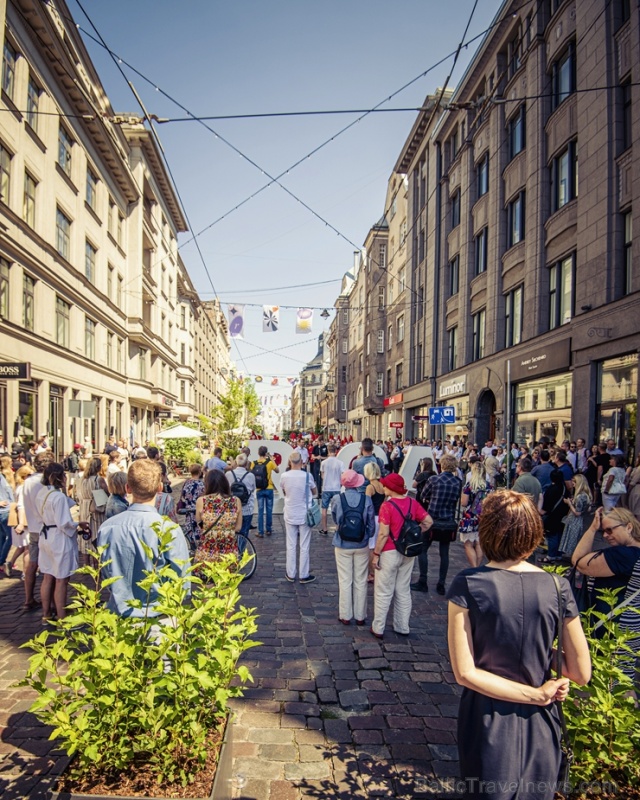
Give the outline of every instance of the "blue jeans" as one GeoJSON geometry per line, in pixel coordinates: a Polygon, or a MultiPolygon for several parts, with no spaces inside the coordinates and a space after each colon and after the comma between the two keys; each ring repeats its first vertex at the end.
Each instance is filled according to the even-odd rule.
{"type": "Polygon", "coordinates": [[[251,521],[252,523],[252,514],[243,515],[242,522],[242,526],[239,532],[245,536],[249,536],[251,521]]]}
{"type": "Polygon", "coordinates": [[[3,510],[0,514],[0,565],[4,565],[11,547],[12,542],[11,529],[8,524],[8,510],[3,510]]]}
{"type": "Polygon", "coordinates": [[[561,533],[551,533],[545,532],[545,537],[547,542],[548,550],[548,558],[555,558],[559,557],[559,545],[561,537],[561,533]]]}
{"type": "Polygon", "coordinates": [[[272,518],[274,495],[273,489],[259,489],[256,493],[258,504],[258,533],[260,537],[265,534],[265,512],[266,510],[266,531],[272,532],[272,518]]]}

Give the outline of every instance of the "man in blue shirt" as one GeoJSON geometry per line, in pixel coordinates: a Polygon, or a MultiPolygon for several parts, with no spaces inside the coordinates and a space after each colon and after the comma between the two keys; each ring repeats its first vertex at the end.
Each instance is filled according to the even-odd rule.
{"type": "Polygon", "coordinates": [[[562,472],[564,479],[567,491],[571,492],[573,488],[573,483],[574,471],[569,462],[565,451],[559,448],[556,452],[554,461],[556,468],[562,472]]]}
{"type": "Polygon", "coordinates": [[[218,447],[214,449],[214,456],[207,460],[206,465],[206,470],[218,469],[223,472],[227,471],[228,465],[222,458],[222,449],[218,447]]]}
{"type": "MultiPolygon", "coordinates": [[[[352,462],[351,467],[356,473],[364,476],[364,469],[367,463],[374,463],[378,465],[380,469],[381,475],[385,475],[384,463],[374,453],[374,444],[372,438],[364,437],[361,443],[361,455],[352,462]]],[[[364,493],[369,482],[365,477],[365,481],[359,489],[360,492],[364,493]]]]}
{"type": "Polygon", "coordinates": [[[159,463],[148,459],[135,460],[129,469],[127,477],[127,491],[132,494],[132,502],[127,510],[105,521],[99,529],[97,545],[108,547],[101,559],[106,562],[102,569],[104,578],[119,577],[110,587],[106,608],[123,617],[156,617],[157,591],[152,591],[149,595],[137,585],[145,576],[144,572],[153,570],[154,565],[143,549],[143,543],[150,548],[159,567],[169,565],[179,576],[186,576],[189,565],[189,553],[187,543],[181,528],[173,523],[164,523],[172,526],[172,539],[168,548],[158,559],[158,538],[151,526],[156,522],[163,523],[163,518],[155,509],[155,499],[162,486],[162,472],[159,463]],[[133,600],[141,600],[142,608],[134,608],[128,603],[133,600]]]}
{"type": "Polygon", "coordinates": [[[550,458],[550,454],[548,450],[544,449],[540,453],[540,464],[536,465],[531,471],[531,474],[539,481],[543,493],[551,484],[551,474],[556,468],[555,464],[551,463],[550,458]]]}

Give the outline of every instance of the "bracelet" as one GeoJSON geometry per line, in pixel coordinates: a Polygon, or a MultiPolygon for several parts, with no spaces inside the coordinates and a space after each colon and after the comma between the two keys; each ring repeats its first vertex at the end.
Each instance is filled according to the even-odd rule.
{"type": "Polygon", "coordinates": [[[373,554],[375,556],[380,557],[381,554],[380,553],[376,553],[375,550],[373,554]]]}

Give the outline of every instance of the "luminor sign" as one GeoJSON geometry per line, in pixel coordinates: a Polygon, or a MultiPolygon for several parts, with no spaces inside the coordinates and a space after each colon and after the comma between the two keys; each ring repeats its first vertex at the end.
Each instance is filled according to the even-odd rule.
{"type": "Polygon", "coordinates": [[[439,399],[440,399],[466,393],[466,375],[462,375],[454,379],[452,379],[442,383],[439,387],[438,394],[439,399]]]}

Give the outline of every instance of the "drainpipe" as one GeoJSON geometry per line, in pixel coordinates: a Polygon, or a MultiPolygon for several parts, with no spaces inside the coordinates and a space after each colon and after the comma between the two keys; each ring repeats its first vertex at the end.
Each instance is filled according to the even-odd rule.
{"type": "MultiPolygon", "coordinates": [[[[440,142],[436,142],[436,172],[435,205],[434,290],[434,299],[433,320],[431,384],[432,402],[436,405],[436,378],[438,371],[439,333],[440,303],[440,278],[442,207],[441,187],[442,169],[442,150],[440,142]]],[[[434,429],[431,425],[431,440],[435,437],[434,429]]]]}

